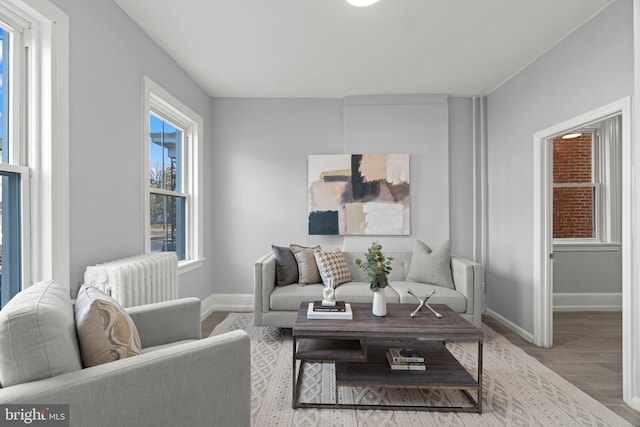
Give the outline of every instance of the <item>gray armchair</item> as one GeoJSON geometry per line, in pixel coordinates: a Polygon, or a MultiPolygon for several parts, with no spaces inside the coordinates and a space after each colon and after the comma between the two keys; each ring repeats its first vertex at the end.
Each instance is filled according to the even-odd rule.
{"type": "MultiPolygon", "coordinates": [[[[87,368],[79,367],[79,361],[61,359],[79,357],[75,328],[68,325],[70,311],[73,320],[73,311],[67,288],[61,287],[66,297],[51,298],[47,304],[42,303],[53,290],[50,282],[47,287],[37,284],[23,292],[29,291],[21,304],[8,304],[0,313],[0,346],[6,345],[7,334],[15,335],[16,329],[7,326],[17,314],[22,315],[25,310],[38,312],[53,311],[55,316],[67,319],[42,322],[43,313],[36,313],[35,328],[54,327],[58,335],[53,341],[66,344],[58,348],[28,350],[40,367],[43,362],[36,359],[40,350],[48,351],[49,376],[0,388],[0,404],[69,404],[70,426],[84,427],[103,426],[250,426],[250,347],[248,335],[242,331],[236,331],[200,340],[200,299],[189,298],[128,308],[140,336],[142,354],[87,368]],[[60,350],[58,356],[52,353],[60,350]]],[[[11,360],[0,354],[0,369],[11,369],[11,360]]],[[[0,374],[0,381],[7,377],[0,374]]]]}

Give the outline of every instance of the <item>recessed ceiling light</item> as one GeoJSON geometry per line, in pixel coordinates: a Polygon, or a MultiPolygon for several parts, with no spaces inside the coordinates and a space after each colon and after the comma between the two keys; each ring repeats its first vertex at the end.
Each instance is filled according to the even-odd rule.
{"type": "Polygon", "coordinates": [[[582,133],[568,133],[570,134],[566,134],[561,137],[563,139],[571,139],[576,138],[582,136],[582,133]]]}
{"type": "Polygon", "coordinates": [[[347,2],[353,6],[358,7],[364,7],[369,6],[379,1],[380,0],[346,0],[347,2]]]}

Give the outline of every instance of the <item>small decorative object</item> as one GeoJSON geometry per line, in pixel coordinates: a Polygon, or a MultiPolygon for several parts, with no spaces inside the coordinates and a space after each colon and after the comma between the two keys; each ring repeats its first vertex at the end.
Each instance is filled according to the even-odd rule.
{"type": "Polygon", "coordinates": [[[386,298],[383,290],[379,289],[376,291],[374,291],[372,307],[372,313],[376,316],[382,317],[386,316],[387,312],[386,303],[386,298]]]}
{"type": "Polygon", "coordinates": [[[322,306],[335,306],[336,304],[335,295],[335,291],[333,287],[331,286],[326,286],[323,290],[323,295],[322,306]]]}
{"type": "Polygon", "coordinates": [[[410,317],[414,318],[423,306],[427,307],[437,318],[442,318],[442,315],[434,310],[426,301],[433,295],[436,291],[432,289],[423,299],[418,298],[410,289],[406,291],[408,293],[418,300],[420,303],[416,309],[410,315],[410,317]]]}
{"type": "Polygon", "coordinates": [[[388,275],[392,269],[391,264],[393,257],[385,257],[382,252],[382,246],[377,242],[373,242],[371,246],[365,254],[366,262],[359,258],[354,262],[365,272],[365,276],[370,284],[370,288],[374,293],[372,309],[372,313],[377,316],[386,316],[386,298],[383,290],[388,284],[388,275]]]}

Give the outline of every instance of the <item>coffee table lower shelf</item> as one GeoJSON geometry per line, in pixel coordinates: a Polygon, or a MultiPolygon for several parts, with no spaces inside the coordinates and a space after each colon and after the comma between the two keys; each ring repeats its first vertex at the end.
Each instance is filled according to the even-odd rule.
{"type": "MultiPolygon", "coordinates": [[[[386,350],[394,344],[386,343],[366,343],[364,353],[366,360],[340,361],[340,358],[329,360],[318,357],[299,358],[300,368],[295,382],[297,391],[294,396],[293,408],[306,408],[383,409],[461,412],[472,412],[481,413],[481,379],[474,379],[471,375],[447,349],[443,342],[426,342],[413,347],[420,348],[426,356],[426,371],[405,371],[391,370],[386,359],[386,350]],[[430,406],[412,405],[339,403],[339,387],[373,387],[454,390],[462,392],[469,401],[469,406],[430,406]],[[325,363],[335,363],[335,403],[299,402],[299,396],[305,363],[312,360],[325,363]]],[[[482,357],[482,343],[478,342],[479,357],[482,357]]],[[[354,357],[352,352],[349,356],[354,357]]]]}

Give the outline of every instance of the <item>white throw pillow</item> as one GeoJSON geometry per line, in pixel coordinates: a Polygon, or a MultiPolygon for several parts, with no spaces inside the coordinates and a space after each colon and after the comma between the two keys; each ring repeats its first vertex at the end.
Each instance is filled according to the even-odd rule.
{"type": "Polygon", "coordinates": [[[452,276],[451,267],[451,244],[448,240],[442,244],[442,246],[433,250],[425,243],[417,240],[415,246],[412,257],[406,280],[416,282],[431,284],[453,289],[455,289],[452,276]]]}

